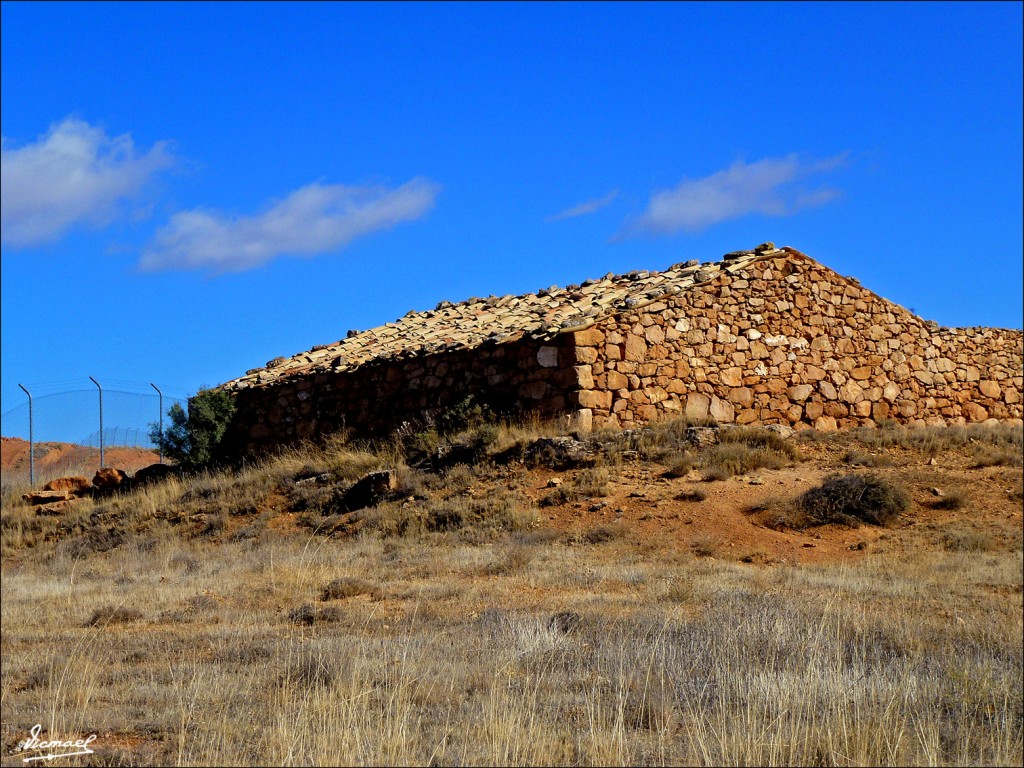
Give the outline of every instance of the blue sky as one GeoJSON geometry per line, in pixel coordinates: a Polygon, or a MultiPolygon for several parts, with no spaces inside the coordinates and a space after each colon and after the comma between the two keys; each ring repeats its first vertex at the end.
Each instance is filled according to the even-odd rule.
{"type": "Polygon", "coordinates": [[[46,391],[93,386],[87,380],[157,383],[176,395],[224,382],[279,355],[290,355],[447,299],[526,292],[629,269],[659,269],[692,257],[703,261],[768,240],[796,247],[878,293],[944,325],[1022,326],[1022,5],[1018,3],[353,4],[39,3],[2,3],[2,410],[25,402],[18,382],[46,391]]]}

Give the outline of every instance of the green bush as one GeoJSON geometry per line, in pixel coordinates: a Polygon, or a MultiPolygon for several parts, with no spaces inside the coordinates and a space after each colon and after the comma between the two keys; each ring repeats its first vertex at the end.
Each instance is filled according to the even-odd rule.
{"type": "Polygon", "coordinates": [[[203,390],[190,400],[188,413],[177,402],[167,411],[172,424],[161,433],[157,424],[150,424],[150,438],[163,454],[184,469],[196,471],[208,468],[223,462],[225,458],[223,442],[227,428],[234,414],[236,406],[234,399],[228,392],[221,390],[203,390]]]}
{"type": "Polygon", "coordinates": [[[442,436],[448,436],[494,421],[495,415],[488,405],[479,402],[474,396],[470,395],[456,405],[442,412],[437,418],[437,431],[442,436]]]}
{"type": "Polygon", "coordinates": [[[805,492],[797,501],[798,508],[805,513],[813,524],[838,523],[853,525],[863,522],[879,525],[888,525],[910,507],[909,495],[901,487],[874,475],[850,475],[832,475],[820,485],[805,492]]]}

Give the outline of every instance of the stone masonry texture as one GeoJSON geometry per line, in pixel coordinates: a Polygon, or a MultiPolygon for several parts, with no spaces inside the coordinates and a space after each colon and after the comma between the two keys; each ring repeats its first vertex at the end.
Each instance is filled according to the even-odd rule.
{"type": "Polygon", "coordinates": [[[752,250],[734,252],[713,263],[686,262],[660,272],[637,271],[519,296],[491,297],[453,304],[444,300],[431,312],[411,312],[399,320],[289,358],[279,358],[221,387],[235,393],[238,409],[229,434],[240,452],[260,452],[348,428],[359,434],[379,434],[438,413],[472,396],[500,412],[547,417],[566,415],[580,428],[627,427],[679,415],[749,425],[785,424],[800,429],[834,430],[891,420],[910,425],[955,424],[1022,419],[1024,336],[1020,330],[981,328],[939,328],[791,248],[766,243],[752,250]]]}

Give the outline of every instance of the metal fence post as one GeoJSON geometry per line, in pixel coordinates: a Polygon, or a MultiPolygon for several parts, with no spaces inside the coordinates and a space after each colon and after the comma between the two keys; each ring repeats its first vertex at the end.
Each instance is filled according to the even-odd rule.
{"type": "Polygon", "coordinates": [[[100,466],[101,470],[105,466],[104,449],[103,420],[103,391],[101,386],[97,380],[91,376],[89,376],[90,380],[96,385],[99,391],[99,438],[100,460],[100,466]]]}
{"type": "MultiPolygon", "coordinates": [[[[163,433],[162,421],[163,411],[163,398],[162,391],[154,384],[150,382],[150,386],[154,388],[159,393],[159,434],[162,439],[163,433]]],[[[162,440],[158,442],[159,454],[159,463],[162,465],[163,461],[162,440]]]]}
{"type": "Polygon", "coordinates": [[[34,487],[34,443],[33,420],[33,399],[31,393],[20,383],[17,385],[27,394],[29,401],[29,433],[30,455],[30,485],[34,487]]]}

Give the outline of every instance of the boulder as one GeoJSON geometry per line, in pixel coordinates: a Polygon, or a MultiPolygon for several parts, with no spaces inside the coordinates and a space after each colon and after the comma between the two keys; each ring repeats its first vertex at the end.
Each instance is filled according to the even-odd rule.
{"type": "Polygon", "coordinates": [[[43,491],[53,491],[61,493],[68,493],[76,495],[80,495],[91,487],[91,483],[87,478],[79,476],[73,476],[69,477],[63,477],[52,480],[43,486],[43,491]]]}
{"type": "Polygon", "coordinates": [[[23,500],[33,505],[45,505],[69,500],[74,498],[74,494],[66,491],[43,490],[22,495],[23,500]]]}
{"type": "Polygon", "coordinates": [[[135,484],[146,484],[158,481],[166,478],[175,473],[175,469],[171,466],[166,464],[156,463],[137,470],[132,479],[135,484]]]}
{"type": "Polygon", "coordinates": [[[116,468],[104,467],[97,471],[92,480],[92,484],[97,491],[104,492],[110,492],[118,489],[125,485],[128,479],[128,474],[124,471],[116,468]]]}

